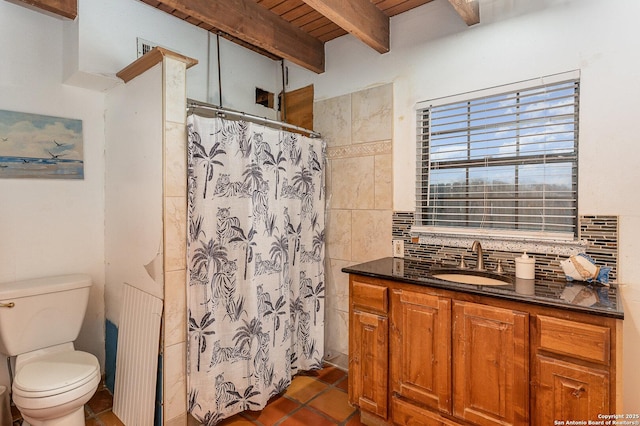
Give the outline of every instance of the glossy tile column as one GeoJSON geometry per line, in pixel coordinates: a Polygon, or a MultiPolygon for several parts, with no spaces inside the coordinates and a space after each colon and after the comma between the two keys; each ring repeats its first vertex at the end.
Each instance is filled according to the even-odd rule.
{"type": "Polygon", "coordinates": [[[391,255],[393,194],[392,189],[393,85],[387,84],[349,94],[316,102],[314,106],[314,130],[319,131],[327,143],[327,157],[328,161],[327,184],[326,274],[327,278],[326,317],[326,356],[328,361],[346,369],[348,361],[348,276],[340,271],[342,267],[391,255]]]}
{"type": "Polygon", "coordinates": [[[186,334],[185,330],[186,292],[186,160],[186,68],[184,63],[170,58],[163,60],[163,96],[164,104],[163,115],[164,135],[163,139],[164,155],[164,210],[163,214],[164,226],[164,249],[165,301],[163,339],[163,425],[186,425],[186,334]]]}

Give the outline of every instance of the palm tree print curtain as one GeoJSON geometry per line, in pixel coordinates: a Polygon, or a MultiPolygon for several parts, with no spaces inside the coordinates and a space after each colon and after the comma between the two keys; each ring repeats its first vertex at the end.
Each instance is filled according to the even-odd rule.
{"type": "Polygon", "coordinates": [[[189,178],[188,211],[189,230],[188,245],[188,405],[193,416],[207,426],[241,411],[262,409],[270,397],[284,391],[291,381],[291,376],[300,371],[321,368],[324,342],[324,145],[322,141],[252,123],[191,115],[188,119],[188,166],[189,178]]]}

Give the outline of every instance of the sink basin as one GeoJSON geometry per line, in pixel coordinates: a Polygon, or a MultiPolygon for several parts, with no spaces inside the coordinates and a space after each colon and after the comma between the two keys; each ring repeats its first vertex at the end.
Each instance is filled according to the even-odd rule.
{"type": "Polygon", "coordinates": [[[483,271],[451,269],[441,270],[431,270],[431,277],[452,282],[485,286],[503,286],[512,284],[510,277],[483,271]]]}

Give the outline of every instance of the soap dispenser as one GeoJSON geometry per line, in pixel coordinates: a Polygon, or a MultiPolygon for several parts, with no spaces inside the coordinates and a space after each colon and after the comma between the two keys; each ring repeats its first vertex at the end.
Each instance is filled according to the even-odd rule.
{"type": "Polygon", "coordinates": [[[535,279],[535,257],[529,257],[525,251],[522,256],[515,258],[515,272],[516,278],[529,279],[535,279]]]}

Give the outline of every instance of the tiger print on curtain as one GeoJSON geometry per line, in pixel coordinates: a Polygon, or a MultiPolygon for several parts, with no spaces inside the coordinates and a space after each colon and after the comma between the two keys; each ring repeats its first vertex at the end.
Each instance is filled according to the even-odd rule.
{"type": "Polygon", "coordinates": [[[189,115],[188,120],[188,287],[187,291],[188,337],[188,411],[204,425],[212,425],[240,411],[262,409],[271,397],[284,391],[296,372],[321,368],[324,345],[324,238],[325,234],[324,165],[325,147],[323,141],[253,123],[189,115]]]}

